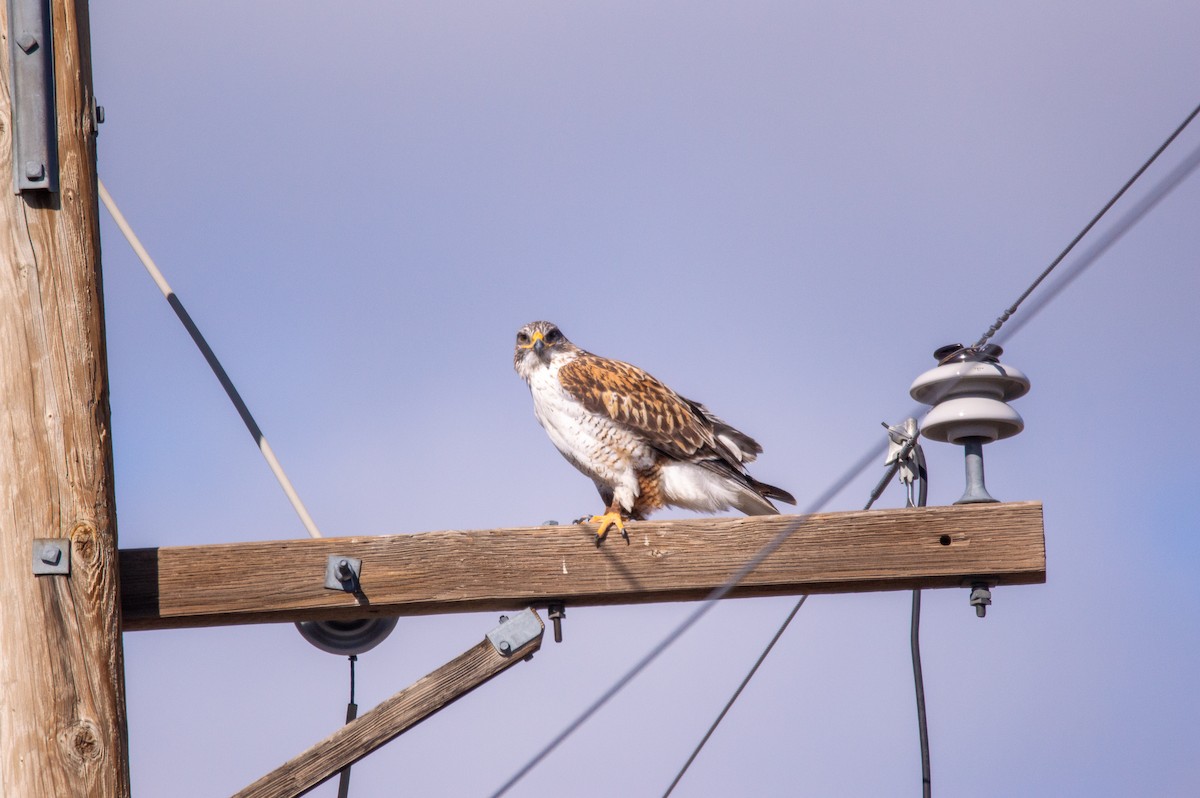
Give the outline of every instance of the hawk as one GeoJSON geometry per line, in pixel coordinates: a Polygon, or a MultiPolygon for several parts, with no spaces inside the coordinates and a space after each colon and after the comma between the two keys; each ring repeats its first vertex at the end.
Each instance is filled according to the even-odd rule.
{"type": "Polygon", "coordinates": [[[625,521],[643,519],[651,512],[667,505],[709,513],[735,508],[749,515],[778,514],[771,498],[794,505],[796,499],[785,490],[755,480],[746,471],[745,464],[753,461],[763,448],[754,440],[713,415],[705,406],[679,395],[645,371],[630,364],[597,356],[574,345],[551,322],[537,321],[523,326],[517,333],[513,367],[530,387],[536,418],[561,454],[594,482],[606,507],[604,514],[577,519],[599,524],[595,539],[598,546],[615,526],[628,543],[625,521]]]}

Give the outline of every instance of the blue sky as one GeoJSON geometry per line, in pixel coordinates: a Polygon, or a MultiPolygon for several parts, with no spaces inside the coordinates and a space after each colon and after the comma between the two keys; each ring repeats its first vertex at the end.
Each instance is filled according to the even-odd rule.
{"type": "MultiPolygon", "coordinates": [[[[167,4],[116,0],[91,6],[95,91],[107,114],[98,143],[100,175],[241,389],[317,523],[328,536],[530,525],[599,509],[593,486],[560,458],[533,419],[527,390],[511,369],[512,336],[523,322],[548,317],[586,349],[637,363],[758,439],[766,448],[753,473],[809,502],[913,405],[906,390],[942,344],[975,340],[1198,103],[1195,3],[270,3],[167,4]]],[[[1200,370],[1192,347],[1200,285],[1200,179],[1182,183],[1005,345],[1005,358],[1032,379],[1032,393],[1016,402],[1026,432],[986,448],[988,486],[997,498],[1045,502],[1048,584],[997,590],[987,620],[975,619],[963,590],[927,592],[922,631],[936,795],[1193,795],[1200,791],[1198,645],[1195,398],[1200,370]]],[[[908,654],[907,593],[812,598],[674,795],[918,795],[920,770],[908,654]]],[[[119,525],[123,548],[302,537],[305,533],[202,359],[108,218],[101,215],[119,525]]],[[[346,703],[347,666],[282,625],[126,635],[132,781],[137,795],[230,794],[337,728],[346,703]]],[[[352,794],[487,795],[691,611],[687,605],[567,609],[566,638],[355,766],[352,794]]],[[[724,603],[515,789],[513,795],[660,795],[788,610],[789,598],[724,603]]],[[[391,639],[359,660],[359,701],[364,710],[481,640],[497,619],[490,614],[402,619],[391,639]]],[[[1094,232],[1097,236],[1200,146],[1199,127],[1188,130],[1094,232]]],[[[961,451],[930,442],[931,504],[950,504],[962,491],[961,451]]],[[[859,509],[883,464],[838,496],[828,510],[859,509]]],[[[903,503],[893,486],[878,506],[903,503]]]]}

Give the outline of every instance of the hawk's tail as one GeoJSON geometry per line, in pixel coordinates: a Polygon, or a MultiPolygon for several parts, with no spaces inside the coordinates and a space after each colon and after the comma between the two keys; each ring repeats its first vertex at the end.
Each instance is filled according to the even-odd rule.
{"type": "Polygon", "coordinates": [[[790,504],[795,504],[796,500],[790,493],[780,488],[758,481],[743,472],[736,475],[744,487],[739,491],[738,499],[733,503],[737,509],[748,515],[766,515],[779,514],[779,510],[771,503],[770,498],[790,504]]]}
{"type": "Polygon", "coordinates": [[[747,477],[752,487],[763,497],[769,499],[774,499],[792,505],[796,505],[796,500],[794,496],[785,490],[753,479],[752,477],[747,477]]]}

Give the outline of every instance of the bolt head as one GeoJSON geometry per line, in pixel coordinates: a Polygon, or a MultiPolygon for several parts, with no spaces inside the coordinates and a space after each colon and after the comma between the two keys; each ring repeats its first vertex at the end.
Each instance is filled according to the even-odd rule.
{"type": "Polygon", "coordinates": [[[24,32],[16,40],[17,46],[28,55],[38,46],[38,40],[30,32],[24,32]]]}
{"type": "Polygon", "coordinates": [[[499,645],[499,649],[502,653],[507,654],[511,652],[511,645],[509,641],[501,641],[499,645]]]}
{"type": "Polygon", "coordinates": [[[56,546],[52,544],[44,544],[41,548],[39,555],[40,559],[48,565],[57,565],[60,561],[62,557],[62,551],[56,546]]]}
{"type": "Polygon", "coordinates": [[[33,161],[27,161],[25,165],[25,173],[26,179],[34,181],[44,180],[46,174],[45,165],[39,162],[33,161]]]}

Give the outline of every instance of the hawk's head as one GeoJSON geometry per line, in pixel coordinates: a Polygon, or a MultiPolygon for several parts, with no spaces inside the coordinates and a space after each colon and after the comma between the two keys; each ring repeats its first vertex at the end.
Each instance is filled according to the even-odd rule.
{"type": "Polygon", "coordinates": [[[535,321],[523,326],[517,333],[514,358],[514,368],[527,382],[536,369],[548,366],[557,359],[576,354],[579,350],[565,337],[555,324],[545,321],[535,321]]]}

